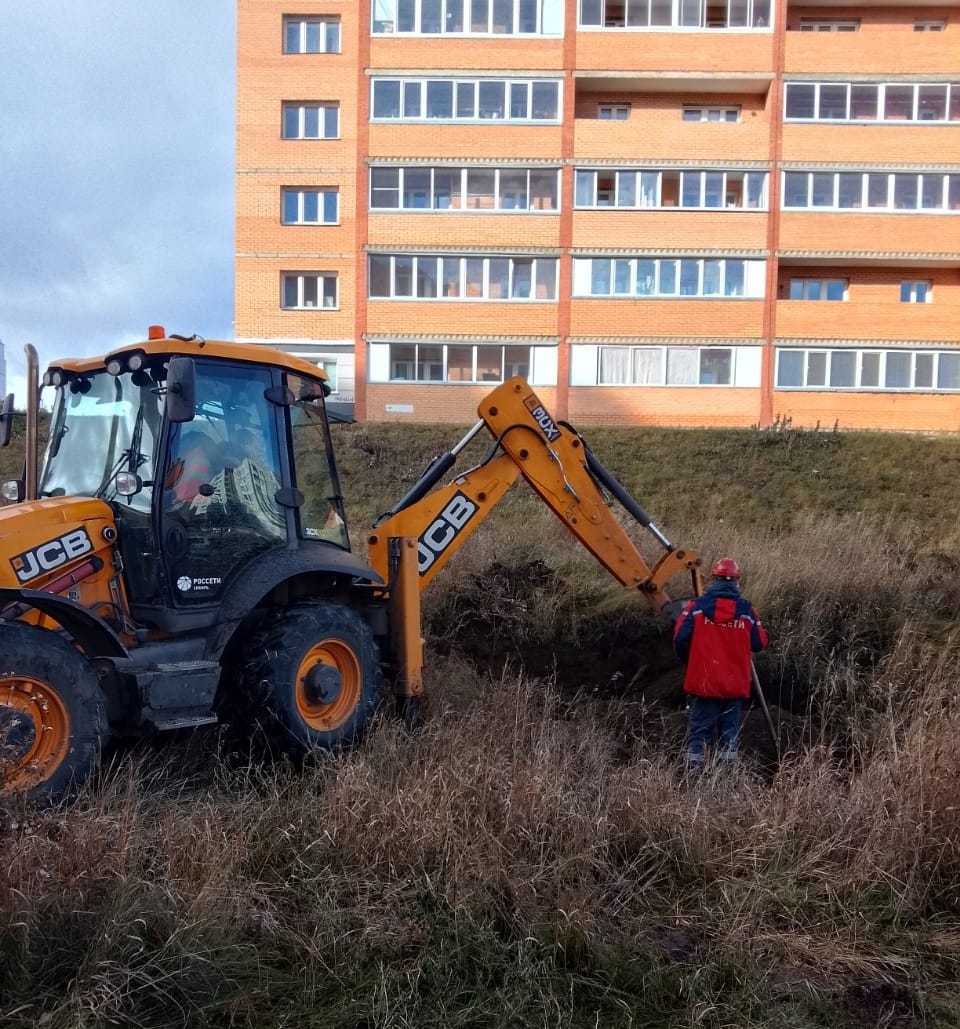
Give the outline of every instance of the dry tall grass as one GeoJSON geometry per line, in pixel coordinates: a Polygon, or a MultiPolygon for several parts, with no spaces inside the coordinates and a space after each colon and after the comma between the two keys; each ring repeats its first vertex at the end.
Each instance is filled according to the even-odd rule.
{"type": "Polygon", "coordinates": [[[621,618],[637,601],[606,585],[593,563],[555,532],[551,516],[518,499],[502,530],[485,526],[427,600],[431,647],[427,725],[410,736],[386,713],[357,753],[319,759],[305,771],[265,767],[229,750],[218,734],[199,732],[166,748],[128,750],[69,810],[39,814],[17,805],[0,809],[6,860],[0,866],[0,1026],[7,1027],[179,1026],[332,1027],[949,1026],[960,1020],[960,807],[960,584],[937,548],[927,547],[914,526],[847,515],[798,517],[787,534],[716,523],[672,526],[672,535],[710,557],[729,550],[744,559],[746,589],[772,630],[773,646],[760,667],[767,688],[782,687],[804,712],[805,730],[773,776],[747,759],[735,773],[689,780],[678,765],[677,745],[624,747],[624,733],[641,740],[646,730],[628,696],[593,705],[518,672],[490,679],[465,660],[455,645],[464,624],[483,608],[519,648],[533,641],[574,640],[588,653],[596,611],[621,618]],[[478,597],[475,586],[495,563],[519,578],[534,561],[551,571],[548,585],[478,597]]]}

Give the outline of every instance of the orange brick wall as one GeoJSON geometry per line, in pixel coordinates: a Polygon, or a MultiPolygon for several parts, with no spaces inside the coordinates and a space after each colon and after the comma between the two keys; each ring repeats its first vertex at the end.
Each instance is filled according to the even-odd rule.
{"type": "Polygon", "coordinates": [[[805,5],[778,0],[774,32],[692,32],[576,31],[575,3],[569,0],[564,39],[370,36],[370,0],[288,3],[279,0],[238,0],[236,239],[236,324],[239,337],[357,340],[357,410],[369,417],[471,423],[485,386],[366,384],[365,340],[415,335],[428,339],[560,338],[558,387],[537,389],[558,416],[586,424],[748,425],[787,415],[797,424],[839,423],[846,427],[958,430],[959,396],[790,392],[773,390],[773,345],[802,340],[960,346],[960,215],[779,212],[779,177],[784,166],[960,171],[960,125],[781,124],[781,82],[786,78],[899,77],[905,81],[958,80],[960,65],[960,14],[951,6],[805,5]],[[367,301],[366,249],[519,253],[535,248],[560,254],[559,296],[555,303],[367,301]],[[560,211],[548,214],[367,212],[368,161],[552,165],[563,169],[560,211]],[[449,74],[453,68],[468,74],[553,75],[562,80],[562,125],[369,123],[370,76],[449,74]],[[568,387],[570,341],[594,339],[754,340],[764,347],[764,379],[760,388],[568,387]],[[571,297],[571,254],[608,250],[768,257],[767,300],[597,300],[571,297]],[[771,211],[572,210],[575,167],[766,169],[770,175],[771,211]],[[284,55],[282,16],[313,13],[341,17],[342,54],[284,55]],[[280,139],[283,101],[339,101],[341,139],[296,142],[280,139]],[[283,226],[280,222],[281,188],[334,186],[340,191],[340,220],[337,226],[283,226]],[[340,304],[337,310],[281,311],[279,278],[284,271],[337,272],[340,304]],[[791,276],[850,279],[849,301],[842,303],[790,302],[784,289],[791,276]],[[799,33],[800,17],[860,19],[858,33],[799,33]],[[683,121],[685,105],[740,108],[736,124],[683,121]],[[899,282],[924,278],[934,282],[933,304],[900,304],[899,282]],[[630,105],[627,121],[598,121],[599,103],[630,105]],[[914,18],[948,18],[945,33],[914,33],[914,18]],[[413,404],[413,414],[388,415],[386,404],[413,404]]]}

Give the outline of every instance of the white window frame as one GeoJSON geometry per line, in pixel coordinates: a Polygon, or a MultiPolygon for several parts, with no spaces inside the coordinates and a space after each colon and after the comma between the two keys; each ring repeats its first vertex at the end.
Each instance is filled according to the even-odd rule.
{"type": "Polygon", "coordinates": [[[860,19],[806,18],[801,18],[799,28],[800,32],[855,32],[860,30],[860,19]]]}
{"type": "MultiPolygon", "coordinates": [[[[468,166],[454,167],[443,165],[428,167],[423,166],[379,165],[370,168],[368,176],[368,202],[370,212],[391,211],[408,211],[420,213],[463,214],[479,215],[508,213],[513,214],[554,215],[559,213],[561,197],[560,168],[537,168],[468,166]],[[494,180],[491,206],[472,205],[469,189],[470,172],[492,173],[494,180]],[[397,172],[396,204],[377,203],[374,190],[375,173],[380,171],[397,172]],[[504,204],[504,176],[526,176],[526,206],[504,204]],[[430,176],[423,205],[405,204],[409,191],[405,185],[408,174],[422,175],[426,172],[430,176]],[[459,185],[450,195],[451,203],[445,206],[438,204],[437,173],[460,180],[459,185]],[[533,177],[553,175],[554,181],[552,195],[535,192],[533,177]],[[548,200],[552,206],[545,205],[548,200]]],[[[394,192],[394,186],[376,187],[379,192],[394,192]]]]}
{"type": "Polygon", "coordinates": [[[696,105],[683,105],[681,117],[684,122],[705,122],[730,124],[739,122],[741,118],[741,106],[733,106],[711,107],[696,105]]]}
{"type": "Polygon", "coordinates": [[[596,386],[650,386],[680,388],[699,387],[728,387],[737,383],[736,361],[738,348],[732,345],[723,347],[713,346],[708,347],[679,345],[668,347],[654,347],[639,345],[624,344],[620,345],[601,345],[597,347],[596,386]],[[604,381],[604,362],[609,352],[620,352],[630,361],[630,381],[604,381]],[[696,360],[696,381],[671,381],[671,355],[675,357],[682,356],[696,360]],[[721,382],[705,382],[704,357],[710,358],[725,355],[728,362],[728,375],[726,380],[721,382]],[[659,357],[659,380],[655,381],[637,378],[637,358],[641,353],[659,357]]]}
{"type": "Polygon", "coordinates": [[[305,16],[290,15],[283,18],[283,54],[336,54],[341,52],[341,21],[339,15],[305,16]],[[310,48],[312,28],[315,32],[318,42],[318,49],[310,48]],[[296,34],[296,46],[291,48],[291,37],[296,34]]]}
{"type": "Polygon", "coordinates": [[[340,106],[338,101],[322,101],[300,102],[291,101],[282,103],[281,137],[285,140],[331,140],[340,138],[340,106]],[[317,123],[319,135],[307,135],[308,112],[317,110],[317,123]],[[291,112],[297,112],[297,134],[287,134],[288,117],[291,112]],[[336,126],[334,134],[327,134],[327,114],[331,111],[335,113],[336,126]]]}
{"type": "Polygon", "coordinates": [[[754,169],[598,169],[583,167],[574,170],[574,209],[593,209],[613,207],[635,210],[674,210],[681,209],[767,211],[769,173],[754,169]],[[707,206],[702,203],[692,207],[683,203],[682,176],[700,176],[700,198],[706,199],[707,175],[721,175],[720,204],[707,206]],[[755,206],[744,203],[748,195],[746,185],[751,175],[762,179],[758,202],[755,206]],[[599,185],[600,177],[615,179],[611,203],[601,203],[599,185]],[[675,177],[677,184],[677,203],[663,203],[665,177],[675,177]],[[653,203],[648,202],[648,185],[653,185],[653,203]],[[632,191],[623,187],[633,177],[632,191]],[[630,195],[634,198],[632,204],[625,201],[630,195]]]}
{"type": "Polygon", "coordinates": [[[474,0],[444,0],[435,4],[430,14],[439,13],[436,24],[424,30],[424,0],[414,0],[402,13],[396,0],[372,0],[371,35],[438,36],[559,36],[563,34],[563,0],[508,0],[511,9],[508,19],[502,22],[494,20],[503,13],[502,3],[495,8],[492,3],[483,4],[478,1],[474,12],[474,0]],[[532,2],[535,15],[531,21],[528,16],[532,2]]]}
{"type": "Polygon", "coordinates": [[[559,263],[558,258],[539,255],[504,255],[492,256],[376,253],[368,255],[367,295],[371,301],[422,302],[557,303],[559,263]],[[416,286],[420,279],[419,260],[431,263],[427,266],[435,273],[436,291],[434,295],[418,295],[416,286]],[[372,287],[375,277],[373,267],[375,262],[383,266],[387,261],[386,274],[390,289],[387,294],[373,294],[372,287]],[[397,289],[397,261],[410,262],[411,293],[397,289]],[[445,295],[443,289],[446,278],[445,263],[457,261],[457,294],[445,295]],[[503,282],[492,275],[493,265],[502,261],[507,262],[506,296],[494,291],[493,284],[498,286],[503,282]],[[469,294],[473,280],[469,276],[468,264],[480,261],[480,293],[469,294]],[[527,295],[518,294],[519,271],[529,263],[529,291],[527,295]],[[537,293],[539,285],[547,285],[550,296],[538,297],[537,293]]]}
{"type": "Polygon", "coordinates": [[[784,94],[783,119],[785,123],[834,123],[855,122],[861,124],[881,123],[895,125],[915,125],[919,123],[954,124],[960,121],[960,78],[955,82],[829,82],[789,81],[785,83],[784,94]],[[851,108],[852,90],[866,88],[876,88],[876,116],[871,118],[854,117],[851,108]],[[909,116],[901,118],[885,116],[887,89],[894,90],[912,89],[911,109],[909,116]],[[830,90],[845,89],[845,115],[825,117],[819,116],[822,92],[826,89],[830,90]],[[791,90],[813,87],[813,116],[789,115],[791,90]],[[928,117],[936,111],[924,107],[922,90],[938,91],[943,88],[943,117],[928,117]]]}
{"type": "Polygon", "coordinates": [[[426,342],[411,341],[385,344],[389,349],[388,373],[385,381],[434,385],[491,385],[504,382],[516,374],[522,374],[530,381],[536,346],[517,342],[489,342],[443,341],[437,340],[426,342]],[[451,378],[450,349],[471,350],[471,371],[469,378],[451,378]],[[481,367],[489,367],[493,363],[490,359],[499,351],[500,375],[495,377],[478,372],[481,367]],[[430,351],[429,367],[438,371],[440,377],[420,376],[419,371],[428,363],[421,359],[421,353],[430,351]],[[524,351],[527,360],[518,362],[507,360],[508,351],[524,351]],[[413,356],[396,356],[400,348],[412,348],[413,356]],[[440,362],[434,361],[432,352],[440,349],[440,362]],[[406,374],[397,374],[397,368],[402,365],[406,370],[406,374]],[[515,370],[518,363],[523,370],[515,370]]]}
{"type": "Polygon", "coordinates": [[[921,32],[934,32],[945,31],[947,24],[947,19],[931,19],[919,18],[914,20],[914,31],[921,32]]]}
{"type": "Polygon", "coordinates": [[[671,0],[669,22],[662,18],[664,8],[647,0],[578,0],[578,28],[582,30],[663,31],[677,30],[696,31],[706,28],[736,31],[769,31],[775,5],[768,0],[719,0],[715,3],[704,0],[671,0]],[[718,6],[725,8],[722,20],[713,13],[718,6]]]}
{"type": "Polygon", "coordinates": [[[303,311],[335,310],[339,308],[339,278],[336,272],[281,272],[281,309],[303,311]],[[296,283],[296,301],[293,305],[285,303],[290,282],[296,283]],[[318,300],[316,304],[308,303],[304,297],[314,292],[318,300]],[[309,286],[310,281],[314,283],[313,290],[309,286]],[[327,287],[332,281],[332,290],[327,287]]]}
{"type": "Polygon", "coordinates": [[[820,347],[807,349],[803,348],[776,346],[774,389],[786,391],[822,392],[911,392],[960,394],[960,351],[871,347],[861,349],[820,347]],[[855,358],[854,385],[830,386],[831,370],[834,355],[844,355],[847,359],[852,354],[855,358]],[[888,373],[888,361],[892,358],[909,360],[909,385],[887,385],[888,373]],[[790,355],[794,364],[796,355],[800,355],[800,384],[783,385],[781,375],[785,355],[790,355]],[[811,355],[823,359],[824,383],[809,384],[811,355]],[[948,373],[943,367],[948,361],[956,367],[952,375],[957,376],[958,386],[944,386],[939,384],[948,373]],[[871,358],[871,365],[875,366],[877,383],[863,384],[866,357],[871,358]],[[929,372],[930,385],[917,383],[918,370],[922,367],[929,372]]]}
{"type": "Polygon", "coordinates": [[[558,124],[562,121],[563,99],[563,82],[561,78],[545,77],[530,78],[490,76],[474,77],[467,75],[454,77],[442,76],[391,76],[372,76],[370,83],[370,123],[422,122],[429,123],[471,123],[488,124],[492,121],[516,124],[558,124]],[[451,91],[450,114],[430,114],[428,96],[432,86],[449,84],[451,91]],[[378,87],[385,88],[389,84],[395,84],[398,91],[397,114],[376,114],[378,87]],[[537,94],[544,86],[554,87],[555,93],[551,106],[555,112],[551,117],[537,117],[537,94]],[[495,104],[482,113],[484,88],[502,86],[502,100],[497,111],[495,104]],[[514,99],[521,99],[525,90],[526,115],[513,115],[514,99]],[[469,115],[456,113],[462,107],[472,107],[473,113],[469,115]]]}
{"type": "Polygon", "coordinates": [[[932,215],[960,214],[960,173],[938,172],[885,172],[852,170],[848,172],[829,172],[792,170],[782,172],[781,206],[783,210],[801,210],[870,213],[899,213],[932,215]],[[860,205],[840,204],[840,175],[847,176],[861,175],[860,205]],[[817,181],[826,178],[832,178],[832,198],[830,204],[815,203],[815,188],[817,181]],[[803,203],[791,202],[789,198],[792,191],[787,189],[788,177],[795,177],[806,176],[803,203]],[[910,190],[917,201],[908,207],[898,201],[897,185],[903,180],[915,180],[915,188],[910,190]],[[872,181],[882,176],[886,178],[885,200],[882,204],[870,203],[869,189],[872,181]],[[935,186],[934,193],[939,195],[934,205],[924,204],[925,188],[932,181],[935,186]]]}
{"type": "Polygon", "coordinates": [[[281,225],[302,225],[311,226],[339,224],[340,216],[339,191],[336,187],[284,187],[281,191],[281,225]],[[307,206],[307,196],[316,196],[316,203],[318,215],[318,219],[308,219],[304,213],[307,206]],[[286,217],[288,198],[296,197],[297,216],[292,219],[286,217]],[[331,220],[325,217],[327,206],[326,197],[334,196],[334,216],[331,220]]]}
{"type": "Polygon", "coordinates": [[[919,304],[928,304],[933,303],[933,283],[930,279],[920,280],[903,280],[900,284],[900,303],[919,304]],[[907,292],[906,299],[903,295],[907,292]]]}
{"type": "Polygon", "coordinates": [[[710,300],[727,301],[764,299],[765,261],[730,257],[698,258],[684,256],[658,257],[608,257],[599,255],[594,257],[573,257],[572,294],[573,299],[690,300],[710,300]],[[696,274],[697,292],[683,291],[691,271],[696,274]],[[717,292],[705,292],[709,269],[716,277],[717,292]],[[649,289],[638,292],[637,287],[641,274],[649,289]],[[727,292],[729,285],[738,285],[741,292],[727,292]],[[601,283],[606,283],[606,290],[599,289],[601,283]]]}
{"type": "Polygon", "coordinates": [[[849,300],[849,280],[845,278],[833,277],[798,276],[789,278],[788,287],[788,299],[798,302],[845,302],[849,300]],[[826,296],[830,287],[838,284],[843,286],[843,295],[840,299],[826,296]],[[809,296],[814,290],[815,285],[820,295],[815,297],[809,296]],[[800,297],[792,295],[797,291],[801,292],[800,297]]]}

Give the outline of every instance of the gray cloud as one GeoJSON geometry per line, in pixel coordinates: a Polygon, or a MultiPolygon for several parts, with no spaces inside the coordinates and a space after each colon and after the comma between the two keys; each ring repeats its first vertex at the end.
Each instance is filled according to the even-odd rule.
{"type": "Polygon", "coordinates": [[[91,355],[145,336],[147,325],[160,322],[173,332],[232,337],[233,283],[233,197],[235,4],[230,0],[167,0],[153,5],[136,0],[52,0],[44,5],[1,0],[4,20],[0,40],[0,336],[6,347],[8,384],[22,401],[23,343],[33,342],[43,363],[65,355],[91,355]]]}

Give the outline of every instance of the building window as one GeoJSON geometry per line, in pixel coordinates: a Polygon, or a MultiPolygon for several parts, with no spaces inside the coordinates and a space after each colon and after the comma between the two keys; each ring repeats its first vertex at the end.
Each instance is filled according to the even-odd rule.
{"type": "Polygon", "coordinates": [[[370,169],[370,210],[420,210],[474,212],[556,213],[559,207],[559,169],[428,167],[374,167],[370,169]]]}
{"type": "Polygon", "coordinates": [[[794,300],[814,301],[818,300],[831,301],[842,301],[847,299],[847,281],[842,279],[817,279],[798,278],[790,280],[789,289],[789,299],[794,300]]]}
{"type": "Polygon", "coordinates": [[[735,123],[739,121],[740,115],[740,107],[732,107],[712,108],[706,107],[684,106],[682,112],[682,120],[697,122],[720,122],[735,123]]]}
{"type": "Polygon", "coordinates": [[[900,301],[903,303],[931,303],[933,298],[931,281],[902,281],[900,287],[900,301]]]}
{"type": "Polygon", "coordinates": [[[281,305],[283,309],[298,310],[322,308],[331,309],[337,307],[337,275],[333,273],[282,273],[282,294],[281,305]]]}
{"type": "Polygon", "coordinates": [[[408,121],[431,120],[455,121],[502,120],[517,122],[558,122],[560,117],[560,80],[482,79],[461,79],[379,78],[372,81],[372,120],[393,120],[408,121]]]}
{"type": "Polygon", "coordinates": [[[949,392],[960,391],[960,353],[927,350],[917,351],[906,350],[850,349],[835,350],[778,348],[776,356],[775,387],[784,389],[902,391],[926,391],[949,392]]]}
{"type": "Polygon", "coordinates": [[[915,121],[960,121],[960,82],[931,84],[885,83],[787,82],[784,120],[789,121],[877,121],[893,123],[915,121]]]}
{"type": "Polygon", "coordinates": [[[563,31],[563,0],[457,0],[372,0],[372,34],[453,35],[561,35],[563,31]]]}
{"type": "Polygon", "coordinates": [[[634,209],[687,207],[692,208],[767,209],[767,173],[738,171],[673,171],[606,170],[576,169],[575,174],[575,207],[580,208],[615,207],[634,209]]]}
{"type": "Polygon", "coordinates": [[[860,25],[859,19],[806,18],[801,18],[799,27],[799,31],[810,32],[854,32],[859,31],[860,25]]]}
{"type": "Polygon", "coordinates": [[[395,382],[499,383],[517,375],[529,378],[532,365],[533,347],[526,345],[501,344],[441,343],[389,343],[389,381],[395,382]]]}
{"type": "Polygon", "coordinates": [[[648,386],[733,385],[734,379],[735,349],[718,347],[656,347],[623,345],[598,347],[596,385],[644,385],[648,386]]]}
{"type": "Polygon", "coordinates": [[[730,258],[592,257],[573,259],[573,297],[619,297],[652,298],[696,297],[718,299],[763,298],[765,262],[730,258]]]}
{"type": "Polygon", "coordinates": [[[586,28],[617,29],[718,28],[732,29],[765,28],[771,24],[772,0],[579,0],[579,26],[586,28]]]}
{"type": "Polygon", "coordinates": [[[915,19],[914,24],[914,31],[938,32],[946,30],[946,19],[915,19]]]}
{"type": "Polygon", "coordinates": [[[960,211],[960,176],[933,172],[914,173],[860,172],[800,172],[784,172],[782,200],[783,209],[829,208],[840,210],[901,211],[929,211],[933,212],[960,211]]]}
{"type": "Polygon", "coordinates": [[[335,16],[314,17],[285,17],[283,26],[284,53],[293,54],[339,53],[341,48],[340,18],[335,16]]]}
{"type": "Polygon", "coordinates": [[[338,360],[335,356],[330,358],[323,358],[316,361],[317,366],[325,372],[327,376],[327,381],[331,394],[334,395],[338,392],[338,360]]]}
{"type": "Polygon", "coordinates": [[[324,189],[285,188],[282,192],[282,223],[290,225],[304,225],[337,224],[339,219],[338,202],[338,190],[334,188],[324,189]]]}
{"type": "Polygon", "coordinates": [[[282,109],[282,139],[339,139],[339,104],[335,102],[312,102],[310,103],[284,103],[282,109]]]}
{"type": "Polygon", "coordinates": [[[630,105],[620,105],[600,104],[597,110],[597,116],[599,120],[629,120],[630,105]]]}
{"type": "Polygon", "coordinates": [[[371,299],[464,300],[481,300],[523,302],[556,300],[557,284],[557,259],[550,257],[522,257],[518,256],[486,257],[372,254],[368,260],[368,294],[371,299]]]}

